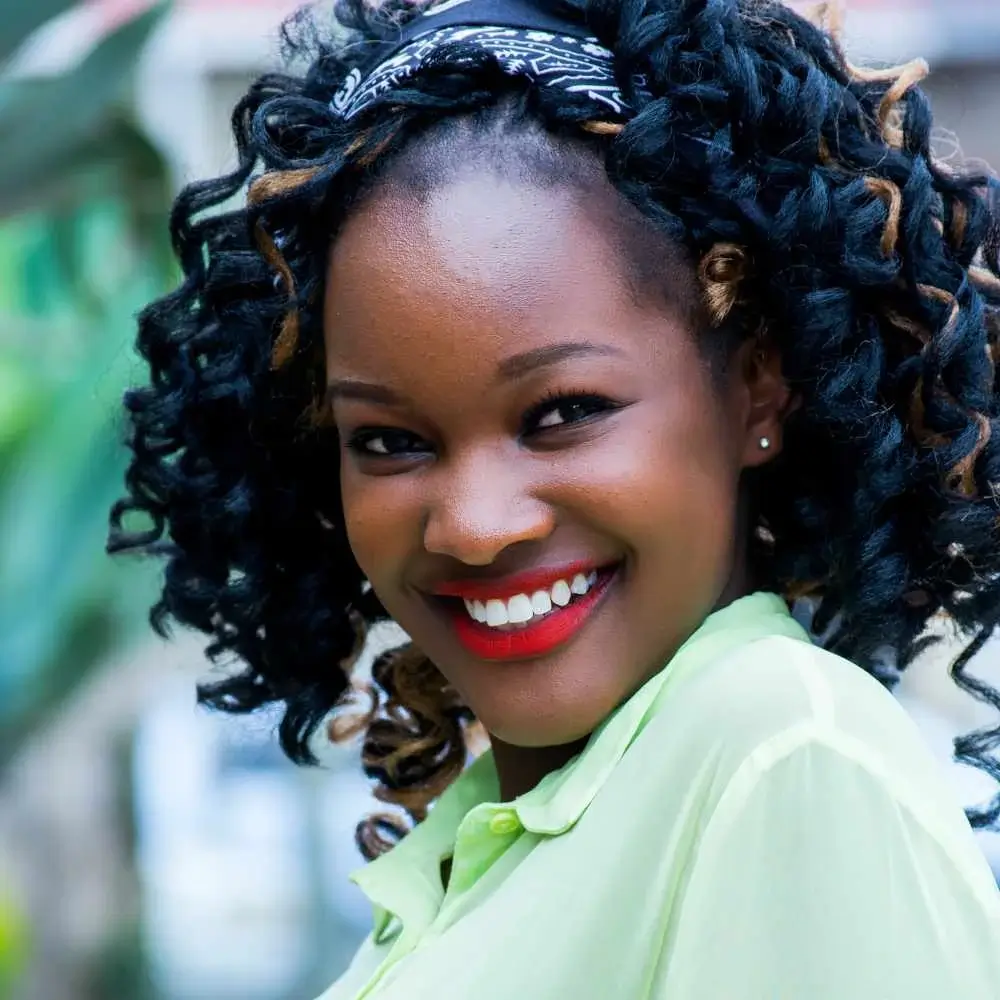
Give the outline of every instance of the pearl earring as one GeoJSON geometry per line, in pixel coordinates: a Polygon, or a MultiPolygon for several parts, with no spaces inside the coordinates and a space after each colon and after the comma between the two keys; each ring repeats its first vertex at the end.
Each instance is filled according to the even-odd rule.
{"type": "Polygon", "coordinates": [[[771,446],[771,442],[769,438],[765,436],[762,436],[759,441],[759,447],[763,450],[768,450],[771,446]]]}

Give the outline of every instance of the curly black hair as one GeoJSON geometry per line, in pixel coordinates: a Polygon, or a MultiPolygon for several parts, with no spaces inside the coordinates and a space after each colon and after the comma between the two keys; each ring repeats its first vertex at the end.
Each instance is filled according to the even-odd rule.
{"type": "MultiPolygon", "coordinates": [[[[992,633],[1000,615],[1000,446],[996,362],[1000,337],[1000,241],[995,176],[944,163],[934,156],[923,62],[867,72],[849,64],[833,33],[774,0],[564,0],[611,52],[629,115],[597,118],[592,101],[506,77],[489,57],[455,67],[456,44],[418,75],[348,122],[330,110],[331,97],[351,70],[368,68],[373,45],[419,8],[400,0],[368,8],[362,0],[340,0],[332,26],[306,11],[285,24],[289,55],[309,60],[304,75],[266,74],[242,98],[231,121],[240,163],[230,175],[189,185],[176,200],[170,226],[184,281],[141,314],[137,344],[152,378],[126,395],[132,455],[125,496],[112,511],[109,550],[154,553],[166,557],[165,583],[150,620],[164,634],[171,619],[211,635],[210,657],[238,661],[241,668],[199,689],[203,702],[234,713],[282,702],[281,746],[295,762],[312,762],[309,738],[356,687],[353,668],[370,625],[388,617],[351,555],[338,496],[336,435],[315,419],[323,390],[321,311],[327,249],[353,205],[411,141],[452,120],[501,130],[508,144],[535,128],[557,142],[585,143],[603,161],[610,184],[689,255],[700,276],[708,324],[736,339],[764,336],[776,346],[799,405],[787,421],[784,453],[755,474],[753,561],[758,582],[790,599],[809,598],[826,645],[889,682],[924,646],[932,619],[949,620],[970,644],[951,670],[960,688],[1000,710],[1000,694],[967,673],[968,661],[992,633]],[[148,528],[125,526],[138,512],[152,520],[148,528]]],[[[414,821],[463,767],[472,715],[420,652],[406,646],[383,653],[373,666],[369,707],[330,732],[364,731],[364,765],[383,800],[403,806],[414,821]]],[[[957,757],[1000,778],[998,727],[956,740],[957,757]]],[[[401,834],[397,820],[377,815],[358,828],[363,851],[372,857],[401,834]]],[[[1000,816],[1000,798],[968,813],[974,826],[993,825],[1000,816]]]]}

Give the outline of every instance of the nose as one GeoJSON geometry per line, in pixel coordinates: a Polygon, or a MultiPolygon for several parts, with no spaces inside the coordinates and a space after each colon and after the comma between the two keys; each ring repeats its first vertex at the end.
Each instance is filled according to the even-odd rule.
{"type": "Polygon", "coordinates": [[[481,464],[460,477],[450,477],[443,483],[439,497],[432,503],[426,514],[424,530],[424,545],[427,552],[450,556],[468,565],[483,566],[492,563],[504,549],[519,542],[542,540],[552,532],[554,525],[554,512],[550,504],[532,494],[494,464],[486,468],[481,464]]]}

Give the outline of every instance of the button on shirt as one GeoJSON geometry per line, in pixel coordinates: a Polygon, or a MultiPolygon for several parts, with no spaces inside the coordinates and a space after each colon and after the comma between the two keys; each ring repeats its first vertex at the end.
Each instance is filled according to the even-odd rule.
{"type": "Polygon", "coordinates": [[[513,802],[500,804],[496,772],[489,752],[474,762],[403,842],[353,877],[374,905],[374,929],[347,971],[319,1000],[804,1000],[996,1000],[1000,995],[1000,893],[943,771],[894,697],[860,668],[812,645],[778,596],[758,592],[712,615],[661,670],[605,721],[578,756],[513,802]],[[441,865],[452,858],[447,890],[442,885],[441,865]]]}

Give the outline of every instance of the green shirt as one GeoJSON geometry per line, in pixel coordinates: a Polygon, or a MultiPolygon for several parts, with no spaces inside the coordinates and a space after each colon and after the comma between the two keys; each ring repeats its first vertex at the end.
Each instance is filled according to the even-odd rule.
{"type": "Polygon", "coordinates": [[[710,616],[667,665],[602,724],[580,755],[517,800],[501,804],[491,755],[480,757],[440,800],[426,820],[395,848],[353,877],[374,904],[375,928],[346,973],[319,1000],[847,1000],[996,1000],[1000,995],[1000,893],[945,775],[903,709],[879,683],[854,665],[812,645],[777,596],[758,592],[710,616]],[[440,862],[454,855],[447,893],[442,889],[440,862]]]}

